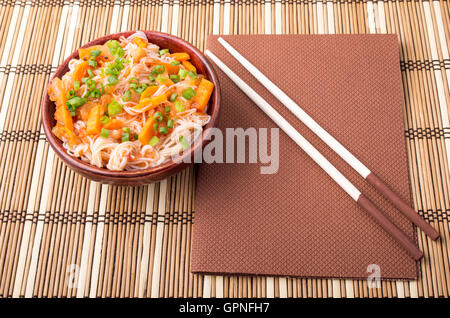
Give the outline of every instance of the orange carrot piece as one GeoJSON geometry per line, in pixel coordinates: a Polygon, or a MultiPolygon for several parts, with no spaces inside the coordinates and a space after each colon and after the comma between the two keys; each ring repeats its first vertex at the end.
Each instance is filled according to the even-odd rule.
{"type": "Polygon", "coordinates": [[[105,45],[95,45],[87,48],[82,48],[78,50],[79,56],[81,60],[87,61],[92,57],[91,55],[91,51],[97,50],[101,51],[100,55],[96,57],[96,61],[101,62],[109,62],[113,60],[113,57],[110,52],[108,47],[105,45]]]}
{"type": "Polygon", "coordinates": [[[144,49],[140,47],[139,47],[134,51],[133,51],[131,55],[135,63],[138,63],[142,57],[146,56],[146,53],[144,49]]]}
{"type": "Polygon", "coordinates": [[[113,118],[107,123],[102,127],[110,130],[119,129],[123,127],[123,122],[121,120],[113,118]]]}
{"type": "MultiPolygon", "coordinates": [[[[72,117],[69,111],[66,106],[66,97],[65,88],[62,80],[58,78],[54,78],[51,84],[50,84],[48,92],[50,99],[56,103],[56,110],[54,115],[56,120],[65,127],[68,131],[73,132],[74,130],[72,117]]],[[[67,139],[71,140],[74,138],[69,138],[67,139]]],[[[66,137],[71,137],[70,135],[66,137]]]]}
{"type": "Polygon", "coordinates": [[[86,123],[86,130],[87,134],[99,134],[101,130],[101,126],[100,119],[103,113],[102,109],[103,110],[101,105],[96,105],[89,113],[88,119],[86,123]]]}
{"type": "Polygon", "coordinates": [[[197,91],[194,100],[195,106],[199,111],[204,112],[214,88],[214,84],[206,79],[202,78],[202,79],[197,89],[197,91]]]}
{"type": "Polygon", "coordinates": [[[154,122],[154,120],[152,112],[150,112],[149,116],[143,127],[138,136],[138,140],[140,141],[143,146],[148,144],[150,140],[150,139],[154,134],[153,126],[154,122]]]}
{"type": "Polygon", "coordinates": [[[141,100],[150,96],[154,94],[159,88],[158,86],[149,86],[149,87],[145,89],[143,93],[141,94],[140,99],[141,100]]]}
{"type": "Polygon", "coordinates": [[[188,61],[183,61],[182,64],[188,71],[192,71],[196,73],[197,71],[195,66],[193,65],[188,61]]]}
{"type": "Polygon", "coordinates": [[[180,53],[176,53],[170,54],[170,58],[171,57],[176,60],[181,62],[184,61],[188,60],[190,59],[190,55],[187,53],[184,52],[180,53]]]}
{"type": "Polygon", "coordinates": [[[142,48],[146,48],[148,45],[148,41],[140,37],[134,37],[133,39],[133,43],[134,41],[138,46],[142,48]]]}
{"type": "Polygon", "coordinates": [[[87,61],[84,61],[77,65],[73,72],[73,80],[74,82],[77,81],[81,82],[82,79],[85,75],[89,67],[89,65],[87,61]]]}
{"type": "Polygon", "coordinates": [[[153,108],[164,102],[167,101],[167,93],[166,93],[156,96],[149,97],[142,99],[141,100],[138,105],[137,105],[132,108],[136,109],[140,109],[145,107],[151,104],[153,107],[151,108],[153,108]]]}

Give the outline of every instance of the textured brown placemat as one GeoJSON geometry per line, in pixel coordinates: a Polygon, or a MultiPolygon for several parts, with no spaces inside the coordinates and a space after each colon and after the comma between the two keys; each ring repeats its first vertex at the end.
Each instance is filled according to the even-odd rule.
{"type": "MultiPolygon", "coordinates": [[[[413,259],[388,235],[291,140],[280,131],[280,165],[277,174],[263,175],[259,173],[260,164],[202,164],[199,171],[191,266],[194,272],[255,274],[324,277],[367,278],[369,264],[379,265],[382,278],[395,278],[412,279],[417,277],[417,266],[413,259]]],[[[410,196],[402,110],[403,104],[399,59],[398,40],[397,35],[306,35],[262,36],[225,36],[226,40],[266,74],[326,129],[387,182],[407,201],[410,196]]],[[[206,46],[255,89],[365,193],[403,230],[414,240],[413,225],[373,190],[353,171],[280,104],[245,71],[219,44],[216,36],[210,36],[206,46]]],[[[222,87],[223,103],[219,125],[221,129],[232,127],[275,127],[274,123],[247,98],[223,73],[219,72],[222,87]]]]}

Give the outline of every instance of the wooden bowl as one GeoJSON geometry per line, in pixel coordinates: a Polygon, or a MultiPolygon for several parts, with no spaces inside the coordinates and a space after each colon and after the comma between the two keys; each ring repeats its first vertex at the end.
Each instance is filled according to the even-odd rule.
{"type": "MultiPolygon", "coordinates": [[[[214,70],[211,64],[203,54],[196,48],[189,43],[177,37],[164,33],[149,31],[144,31],[149,41],[157,45],[162,48],[166,48],[173,52],[186,52],[190,54],[191,58],[191,62],[197,69],[198,73],[206,76],[215,86],[214,90],[207,108],[207,112],[211,117],[209,123],[205,126],[201,136],[191,145],[190,149],[183,152],[175,163],[173,160],[151,168],[133,171],[112,171],[105,168],[99,168],[81,160],[68,154],[61,141],[57,137],[53,135],[52,130],[56,123],[54,116],[56,107],[54,102],[49,99],[48,93],[48,86],[43,95],[41,114],[42,122],[46,137],[55,152],[70,168],[88,178],[97,182],[120,185],[139,185],[152,183],[168,177],[176,173],[189,166],[191,163],[185,163],[183,159],[188,157],[193,158],[194,153],[198,153],[200,146],[202,150],[211,139],[206,134],[205,130],[215,126],[219,113],[221,99],[220,88],[217,75],[214,70]]],[[[136,31],[128,31],[109,35],[96,39],[84,45],[83,48],[104,43],[112,39],[119,39],[121,36],[128,37],[136,31]]],[[[78,51],[74,51],[58,68],[52,78],[57,77],[61,78],[69,69],[68,64],[71,59],[78,58],[78,51]]]]}

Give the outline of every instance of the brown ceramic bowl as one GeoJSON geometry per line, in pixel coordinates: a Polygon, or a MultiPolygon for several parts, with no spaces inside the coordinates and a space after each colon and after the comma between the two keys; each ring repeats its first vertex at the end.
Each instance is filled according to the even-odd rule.
{"type": "MultiPolygon", "coordinates": [[[[139,185],[151,183],[168,177],[180,171],[190,165],[182,160],[172,161],[151,168],[134,171],[112,171],[105,168],[99,168],[72,156],[67,153],[62,143],[51,131],[56,123],[54,116],[55,108],[55,103],[50,100],[46,90],[43,95],[41,114],[42,122],[46,137],[55,152],[70,168],[88,178],[98,182],[121,185],[139,185]]],[[[207,113],[211,116],[211,120],[204,128],[201,138],[199,138],[192,144],[190,149],[182,153],[181,159],[188,157],[193,158],[194,153],[207,144],[209,139],[205,134],[205,130],[215,126],[219,113],[221,96],[218,78],[211,64],[203,54],[196,48],[189,43],[177,37],[164,33],[149,31],[144,31],[149,41],[163,48],[167,48],[172,52],[186,52],[190,54],[191,58],[191,62],[197,69],[198,73],[206,76],[215,86],[211,99],[207,108],[207,113]]],[[[113,39],[118,39],[122,36],[128,37],[135,31],[129,31],[105,36],[92,41],[84,45],[83,48],[94,45],[103,44],[107,41],[113,39]]],[[[78,58],[78,51],[74,51],[58,68],[53,77],[62,77],[68,70],[68,64],[71,59],[78,58]]]]}

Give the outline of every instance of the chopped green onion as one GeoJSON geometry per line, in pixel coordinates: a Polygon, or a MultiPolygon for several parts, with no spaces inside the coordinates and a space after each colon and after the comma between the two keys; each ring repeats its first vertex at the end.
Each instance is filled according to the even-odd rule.
{"type": "Polygon", "coordinates": [[[89,79],[90,78],[85,77],[83,78],[81,79],[83,80],[81,80],[83,84],[87,82],[89,79]]]}
{"type": "Polygon", "coordinates": [[[172,61],[170,64],[174,66],[176,66],[180,65],[180,62],[178,61],[172,61]]]}
{"type": "Polygon", "coordinates": [[[151,82],[154,82],[155,81],[155,77],[151,75],[148,76],[148,77],[151,82]]]}
{"type": "Polygon", "coordinates": [[[162,120],[162,116],[163,116],[161,112],[156,112],[153,116],[155,120],[160,121],[162,120]]]}
{"type": "Polygon", "coordinates": [[[80,88],[80,82],[79,81],[75,81],[74,84],[74,88],[75,90],[79,90],[80,88]]]}
{"type": "Polygon", "coordinates": [[[116,76],[112,75],[110,76],[109,76],[107,80],[108,80],[108,85],[114,85],[118,83],[118,78],[116,76]]]}
{"type": "Polygon", "coordinates": [[[110,40],[106,43],[112,55],[116,57],[123,57],[125,52],[124,51],[117,40],[110,40]]]}
{"type": "Polygon", "coordinates": [[[163,75],[159,74],[156,78],[157,81],[161,83],[163,83],[167,80],[166,79],[163,75]]]}
{"type": "Polygon", "coordinates": [[[197,74],[195,72],[191,71],[189,71],[187,75],[189,75],[192,79],[196,79],[197,78],[197,74]]]}
{"type": "Polygon", "coordinates": [[[189,72],[185,69],[180,68],[179,72],[178,73],[179,77],[182,79],[183,79],[187,76],[189,72]]]}
{"type": "Polygon", "coordinates": [[[152,71],[152,74],[160,74],[164,73],[165,69],[166,68],[162,65],[155,65],[152,71]]]}
{"type": "Polygon", "coordinates": [[[134,139],[137,140],[138,138],[138,134],[136,133],[134,133],[134,139]]]}
{"type": "Polygon", "coordinates": [[[110,120],[111,119],[107,116],[105,115],[100,118],[100,123],[103,124],[107,124],[110,120]]]}
{"type": "Polygon", "coordinates": [[[129,135],[129,133],[123,133],[122,136],[122,142],[125,142],[130,140],[129,135]]]}
{"type": "Polygon", "coordinates": [[[104,138],[108,138],[109,136],[109,130],[104,128],[102,128],[101,131],[100,136],[104,138]]]}
{"type": "Polygon", "coordinates": [[[187,139],[183,136],[181,136],[179,140],[179,141],[183,148],[183,150],[185,150],[189,147],[189,143],[187,139]]]}
{"type": "Polygon", "coordinates": [[[174,123],[173,119],[169,119],[167,122],[167,127],[169,128],[173,128],[174,123]]]}
{"type": "Polygon", "coordinates": [[[177,75],[170,75],[169,77],[174,83],[178,83],[180,80],[179,76],[177,75]]]}
{"type": "Polygon", "coordinates": [[[169,53],[169,50],[168,49],[164,49],[159,51],[160,56],[165,55],[163,54],[169,53]]]}
{"type": "Polygon", "coordinates": [[[165,107],[165,111],[166,115],[168,113],[170,113],[170,107],[168,106],[165,107]]]}
{"type": "Polygon", "coordinates": [[[182,96],[186,99],[188,100],[195,96],[196,94],[195,90],[191,87],[189,87],[184,90],[183,91],[182,96]]]}
{"type": "Polygon", "coordinates": [[[154,136],[150,139],[149,144],[149,145],[154,146],[158,143],[159,139],[157,136],[154,136]]]}
{"type": "Polygon", "coordinates": [[[125,133],[130,133],[130,128],[128,127],[124,127],[123,130],[125,133]]]}
{"type": "Polygon", "coordinates": [[[139,84],[139,79],[135,77],[131,77],[129,80],[129,83],[132,83],[139,84]]]}
{"type": "Polygon", "coordinates": [[[98,57],[101,53],[101,50],[92,50],[90,53],[90,54],[94,59],[98,57]]]}
{"type": "Polygon", "coordinates": [[[145,91],[148,86],[148,85],[144,83],[140,85],[134,89],[137,93],[141,94],[145,91]]]}
{"type": "Polygon", "coordinates": [[[88,71],[88,74],[91,79],[94,75],[93,73],[90,69],[86,70],[88,71]]]}
{"type": "Polygon", "coordinates": [[[88,65],[94,67],[92,68],[96,68],[97,66],[97,62],[95,60],[91,59],[90,59],[89,58],[88,65]]]}
{"type": "Polygon", "coordinates": [[[122,110],[123,106],[119,103],[117,101],[113,100],[108,106],[108,113],[110,116],[114,116],[117,115],[122,112],[122,110]]]}
{"type": "Polygon", "coordinates": [[[164,126],[159,128],[159,133],[164,135],[167,134],[168,134],[168,128],[164,126]]]}
{"type": "Polygon", "coordinates": [[[153,127],[153,130],[156,131],[158,130],[158,124],[159,123],[155,122],[152,127],[153,127]]]}
{"type": "MultiPolygon", "coordinates": [[[[178,95],[177,93],[173,93],[173,95],[172,93],[169,99],[171,102],[175,102],[176,98],[177,100],[178,95]]],[[[169,110],[170,112],[170,107],[169,110]]]]}
{"type": "Polygon", "coordinates": [[[184,111],[184,107],[185,108],[182,102],[178,101],[176,101],[175,104],[175,108],[177,112],[181,112],[184,111]]]}
{"type": "Polygon", "coordinates": [[[67,106],[72,108],[71,110],[69,107],[69,110],[73,111],[77,108],[83,105],[87,102],[87,100],[78,96],[76,96],[66,101],[66,104],[67,106]]]}
{"type": "Polygon", "coordinates": [[[131,97],[132,94],[130,90],[127,90],[124,94],[122,98],[124,102],[125,101],[130,101],[131,97]]]}

